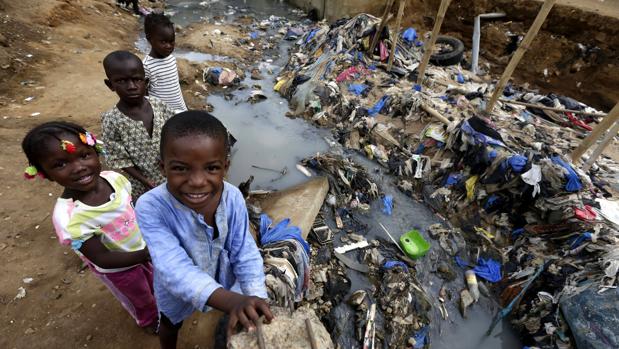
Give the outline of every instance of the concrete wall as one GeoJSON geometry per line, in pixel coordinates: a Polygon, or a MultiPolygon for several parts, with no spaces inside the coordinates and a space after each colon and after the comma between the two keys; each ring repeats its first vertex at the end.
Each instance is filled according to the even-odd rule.
{"type": "Polygon", "coordinates": [[[376,15],[380,15],[385,5],[385,1],[377,0],[286,0],[290,3],[307,11],[314,9],[316,10],[319,17],[324,18],[331,22],[343,17],[352,16],[361,13],[370,13],[376,15]]]}

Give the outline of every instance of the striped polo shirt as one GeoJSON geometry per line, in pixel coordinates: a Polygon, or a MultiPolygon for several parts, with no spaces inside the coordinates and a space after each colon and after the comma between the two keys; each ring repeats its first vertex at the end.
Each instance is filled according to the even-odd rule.
{"type": "Polygon", "coordinates": [[[143,61],[146,76],[149,80],[148,92],[150,96],[156,97],[162,100],[169,106],[177,112],[186,111],[187,108],[182,95],[179,81],[179,77],[176,58],[171,54],[163,59],[154,58],[147,54],[143,61]]]}

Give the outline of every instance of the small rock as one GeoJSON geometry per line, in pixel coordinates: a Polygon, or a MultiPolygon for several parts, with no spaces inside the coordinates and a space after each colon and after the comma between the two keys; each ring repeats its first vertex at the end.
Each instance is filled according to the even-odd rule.
{"type": "Polygon", "coordinates": [[[24,333],[27,335],[35,333],[35,330],[32,328],[30,327],[26,329],[24,333]]]}
{"type": "Polygon", "coordinates": [[[89,341],[91,341],[93,338],[94,337],[90,334],[86,336],[86,340],[89,341]]]}
{"type": "Polygon", "coordinates": [[[258,69],[252,69],[251,74],[251,79],[256,80],[262,80],[263,78],[263,77],[258,69]]]}

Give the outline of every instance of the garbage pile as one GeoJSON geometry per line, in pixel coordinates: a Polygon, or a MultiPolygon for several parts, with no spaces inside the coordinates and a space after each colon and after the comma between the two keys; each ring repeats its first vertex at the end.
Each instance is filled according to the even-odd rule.
{"type": "MultiPolygon", "coordinates": [[[[493,250],[503,267],[502,279],[493,290],[501,295],[502,316],[512,313],[513,322],[525,335],[526,341],[539,347],[574,347],[565,322],[559,314],[561,302],[587,289],[593,289],[600,293],[616,288],[619,257],[615,251],[619,251],[617,201],[608,200],[615,193],[609,182],[619,174],[619,165],[608,159],[602,159],[587,173],[574,166],[567,157],[602,114],[594,109],[567,97],[541,94],[509,85],[495,110],[490,114],[481,112],[492,89],[492,76],[476,76],[461,65],[429,66],[423,86],[414,83],[423,45],[417,39],[399,40],[392,71],[388,72],[386,63],[392,42],[382,32],[375,52],[367,52],[379,19],[367,14],[360,14],[348,20],[340,20],[331,26],[321,23],[301,36],[287,65],[279,77],[274,89],[290,100],[293,114],[312,120],[320,125],[334,126],[337,139],[348,148],[359,150],[385,167],[396,176],[401,190],[413,196],[422,196],[428,204],[463,229],[464,239],[485,251],[493,250]],[[514,102],[536,103],[545,109],[518,104],[514,102]]],[[[379,195],[362,177],[355,183],[366,187],[360,191],[356,190],[350,176],[335,169],[328,169],[332,187],[338,178],[347,184],[342,191],[348,195],[337,195],[333,206],[363,206],[367,199],[379,195]]],[[[304,162],[309,168],[326,158],[317,158],[304,162]]],[[[412,37],[408,29],[397,35],[412,37]]]]}

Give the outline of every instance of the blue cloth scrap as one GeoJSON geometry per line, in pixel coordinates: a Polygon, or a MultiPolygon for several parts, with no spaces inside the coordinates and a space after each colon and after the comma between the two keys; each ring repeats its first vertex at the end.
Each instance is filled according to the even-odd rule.
{"type": "Polygon", "coordinates": [[[308,34],[305,40],[305,43],[307,43],[315,36],[318,31],[318,29],[312,29],[308,34]]]}
{"type": "Polygon", "coordinates": [[[424,42],[422,41],[417,41],[416,44],[417,47],[423,46],[424,44],[424,42]]]}
{"type": "Polygon", "coordinates": [[[261,214],[260,231],[260,241],[262,245],[268,244],[274,242],[290,239],[296,239],[304,248],[309,255],[310,251],[309,245],[302,237],[300,228],[296,226],[289,226],[290,220],[289,218],[283,220],[270,229],[272,221],[267,214],[261,214]]]}
{"type": "Polygon", "coordinates": [[[419,84],[415,84],[413,87],[414,90],[418,92],[421,92],[422,90],[422,86],[419,84]]]}
{"type": "Polygon", "coordinates": [[[417,349],[424,348],[428,343],[429,345],[429,326],[425,325],[412,336],[415,341],[413,348],[417,349]]]}
{"type": "Polygon", "coordinates": [[[375,71],[377,68],[375,64],[372,64],[367,67],[369,70],[375,71]]]}
{"type": "Polygon", "coordinates": [[[550,158],[555,164],[559,165],[567,170],[565,177],[567,180],[565,187],[566,191],[571,192],[577,192],[581,190],[583,186],[578,175],[570,165],[565,162],[558,156],[554,156],[550,158]]]}
{"type": "Polygon", "coordinates": [[[466,120],[462,124],[461,131],[468,135],[472,137],[477,144],[489,145],[487,144],[505,147],[504,143],[502,141],[495,139],[475,130],[466,120]]]}
{"type": "Polygon", "coordinates": [[[393,198],[391,195],[387,195],[383,197],[383,205],[384,205],[383,209],[383,213],[384,213],[389,216],[392,215],[393,205],[393,198]]]}
{"type": "Polygon", "coordinates": [[[259,33],[254,31],[255,32],[250,32],[249,36],[250,36],[251,39],[257,39],[259,37],[259,33]]]}
{"type": "Polygon", "coordinates": [[[383,266],[384,269],[389,270],[399,266],[400,267],[406,272],[408,272],[408,267],[404,262],[396,260],[389,260],[384,263],[383,266]]]}
{"type": "Polygon", "coordinates": [[[417,38],[417,33],[415,29],[413,28],[407,28],[402,34],[402,39],[407,42],[410,43],[414,43],[417,38]]]}
{"type": "Polygon", "coordinates": [[[492,151],[487,152],[487,157],[490,162],[494,161],[494,160],[497,156],[497,151],[493,149],[494,150],[490,150],[492,151]]]}
{"type": "Polygon", "coordinates": [[[463,77],[462,73],[458,73],[456,77],[456,81],[461,84],[463,84],[465,82],[464,75],[463,77]]]}
{"type": "Polygon", "coordinates": [[[370,116],[374,116],[380,112],[385,106],[388,102],[389,100],[389,96],[385,95],[380,100],[376,102],[374,106],[369,109],[368,110],[368,115],[370,116]]]}
{"type": "Polygon", "coordinates": [[[524,228],[516,228],[518,229],[514,229],[511,234],[512,239],[515,239],[523,234],[524,234],[525,230],[524,228]]]}
{"type": "Polygon", "coordinates": [[[491,194],[486,200],[486,201],[484,204],[483,209],[487,211],[491,209],[501,202],[499,201],[501,201],[499,196],[495,194],[491,194]]]}
{"type": "Polygon", "coordinates": [[[348,91],[353,93],[356,95],[361,95],[368,87],[367,85],[363,84],[349,84],[348,87],[348,91]]]}
{"type": "Polygon", "coordinates": [[[460,173],[451,173],[446,179],[444,185],[445,187],[458,184],[462,179],[463,175],[460,173]]]}
{"type": "Polygon", "coordinates": [[[588,240],[590,241],[592,239],[592,235],[591,232],[584,232],[584,233],[580,235],[573,238],[571,243],[570,248],[572,250],[578,247],[584,242],[588,240]]]}

